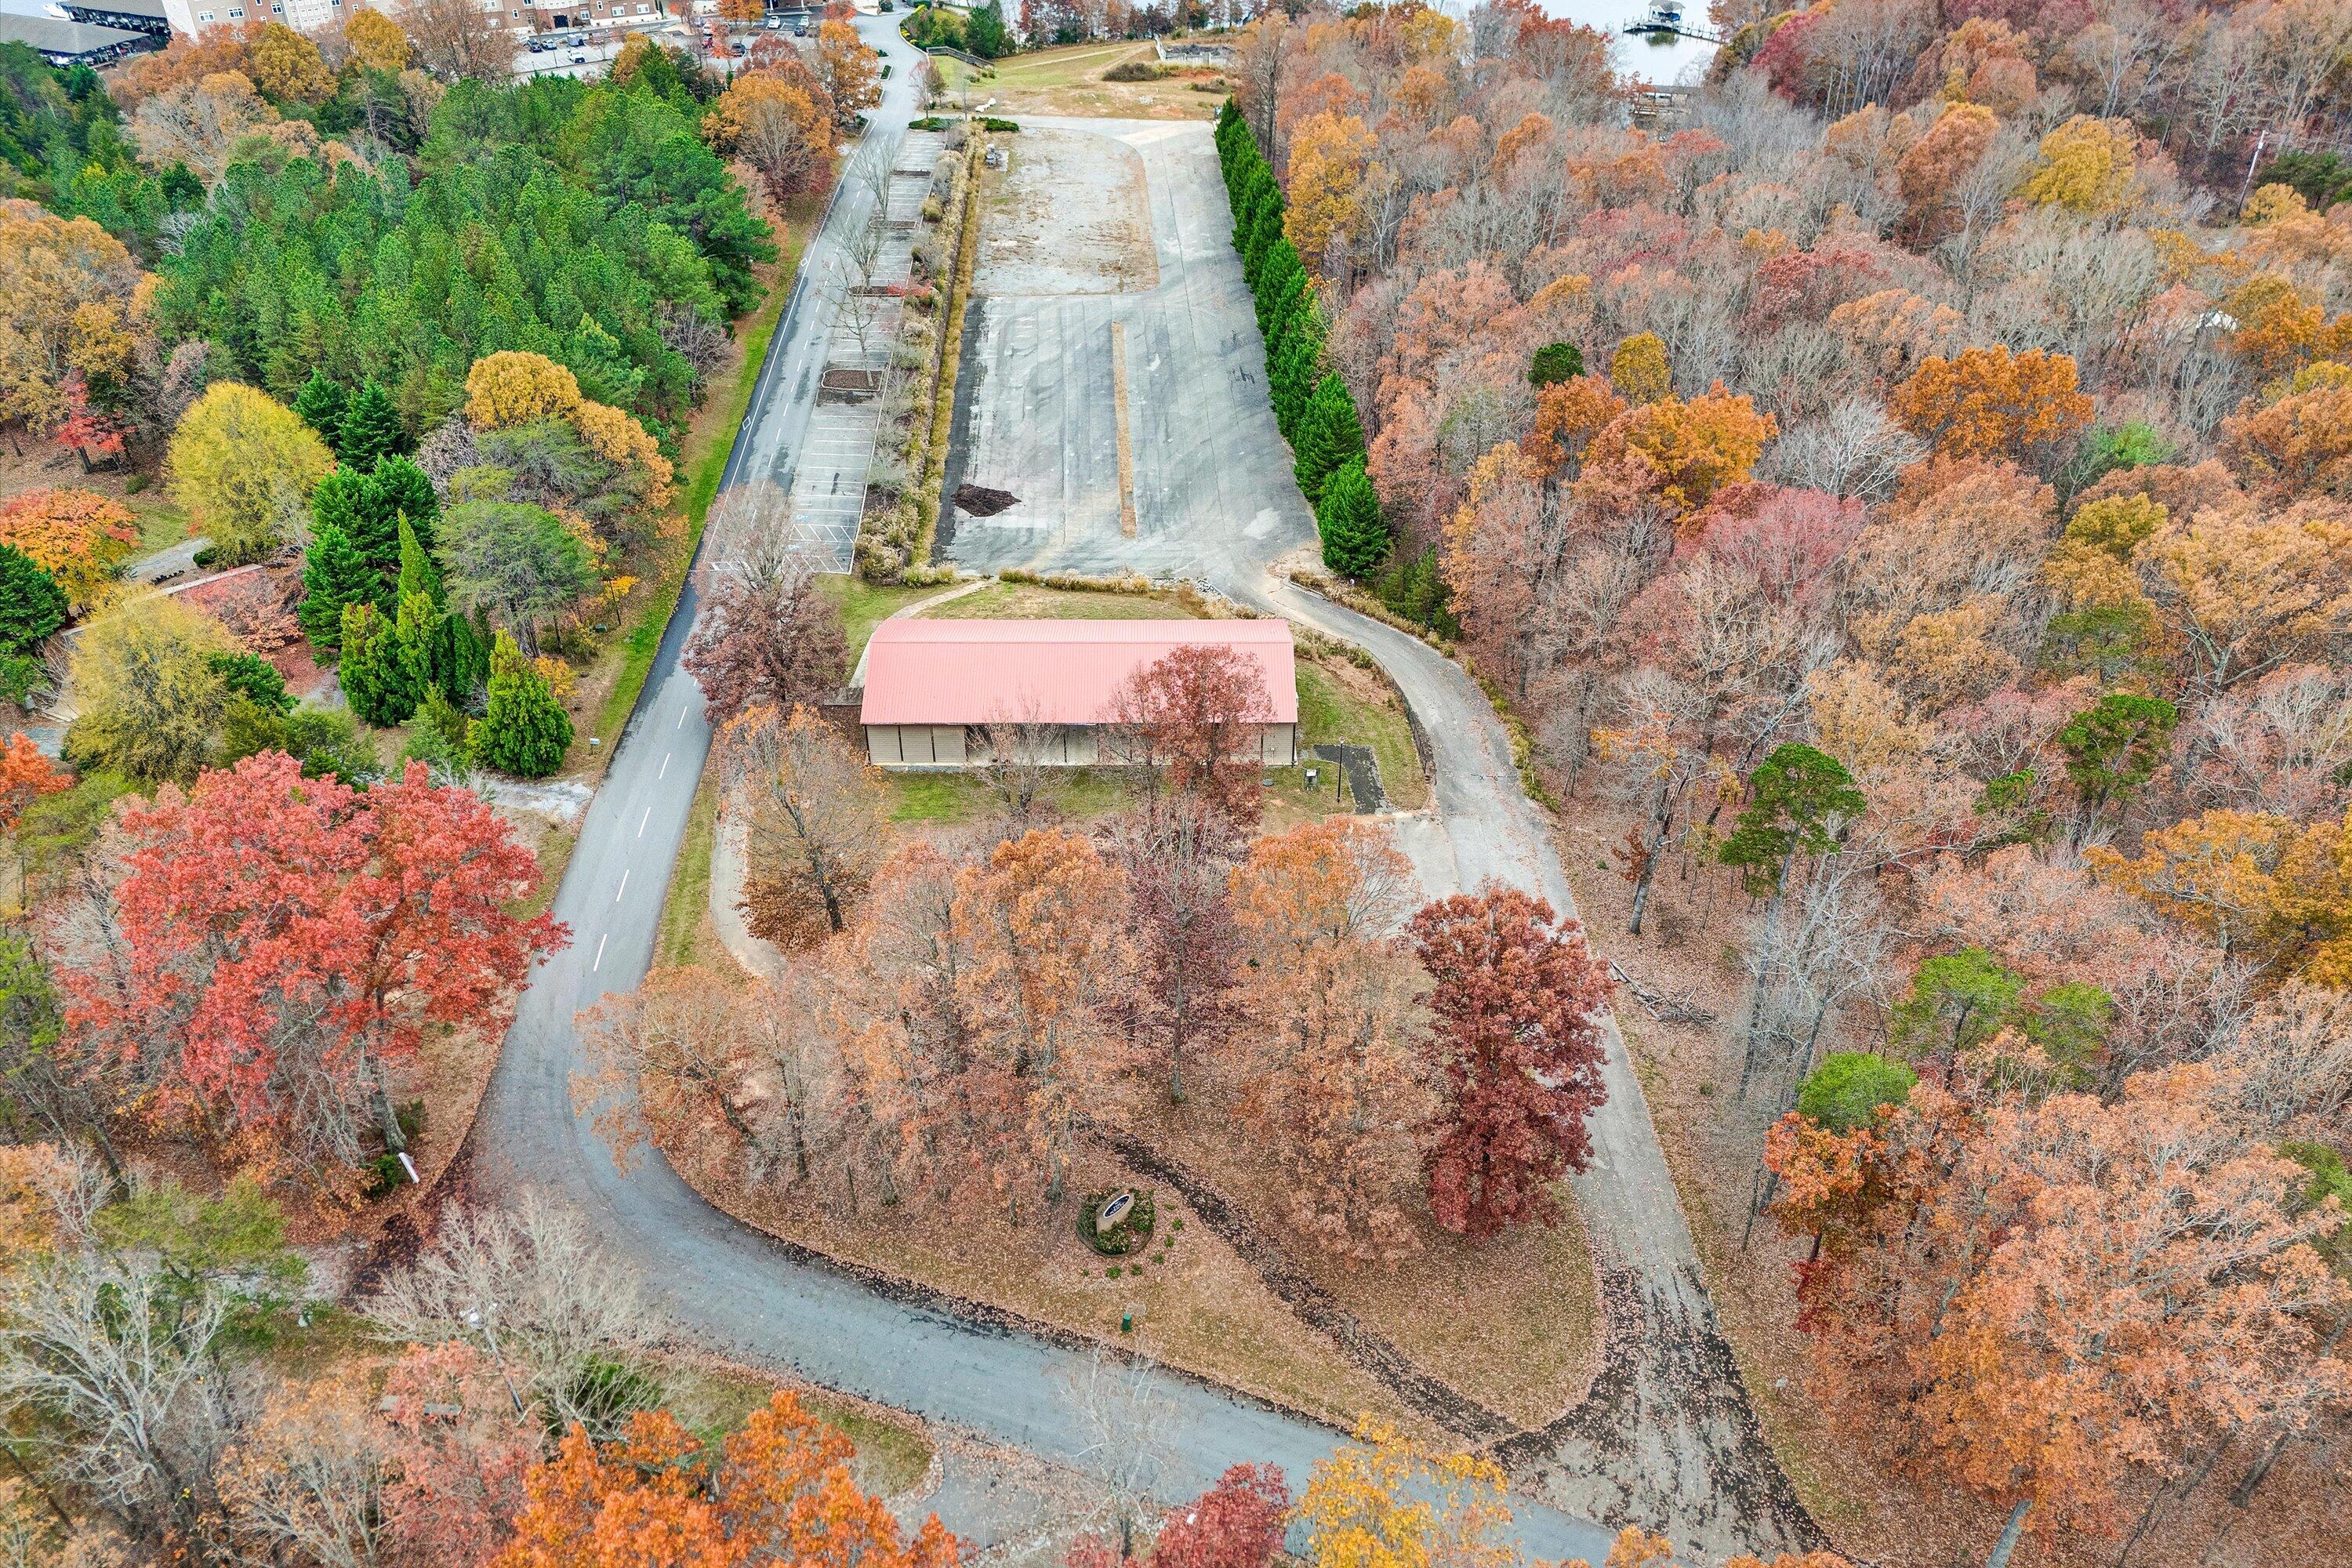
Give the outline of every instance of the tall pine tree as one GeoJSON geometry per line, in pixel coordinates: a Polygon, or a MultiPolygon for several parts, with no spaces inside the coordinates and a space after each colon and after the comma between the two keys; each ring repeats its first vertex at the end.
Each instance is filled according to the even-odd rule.
{"type": "Polygon", "coordinates": [[[1310,501],[1318,499],[1330,474],[1352,458],[1360,458],[1366,451],[1361,427],[1352,397],[1337,374],[1326,374],[1318,384],[1298,423],[1298,434],[1294,437],[1295,470],[1301,489],[1310,501]]]}
{"type": "Polygon", "coordinates": [[[1326,565],[1353,579],[1369,576],[1378,566],[1389,550],[1390,537],[1376,493],[1360,458],[1349,462],[1326,479],[1316,514],[1326,565]]]}
{"type": "Polygon", "coordinates": [[[341,647],[344,608],[352,604],[372,602],[381,584],[381,574],[356,547],[342,528],[330,521],[314,523],[311,542],[306,552],[303,577],[305,595],[296,615],[313,647],[324,654],[341,647]]]}
{"type": "Polygon", "coordinates": [[[395,626],[368,603],[348,605],[343,613],[341,658],[338,667],[340,684],[353,711],[364,721],[381,728],[404,722],[413,714],[421,692],[404,660],[395,626]]]}
{"type": "Polygon", "coordinates": [[[295,412],[333,448],[338,446],[341,423],[348,403],[348,395],[341,384],[328,377],[323,370],[315,370],[297,395],[293,405],[295,412]]]}
{"type": "Polygon", "coordinates": [[[372,379],[366,382],[343,414],[333,446],[339,461],[362,473],[373,472],[381,458],[399,453],[405,447],[405,432],[395,406],[383,388],[372,379]]]}

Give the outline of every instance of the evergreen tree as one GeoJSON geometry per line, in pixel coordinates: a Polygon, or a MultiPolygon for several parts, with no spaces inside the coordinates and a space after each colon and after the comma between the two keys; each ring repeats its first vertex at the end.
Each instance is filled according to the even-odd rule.
{"type": "Polygon", "coordinates": [[[411,715],[421,694],[402,660],[395,627],[370,603],[355,603],[344,608],[339,674],[343,691],[353,711],[366,722],[380,727],[402,723],[411,715]]]}
{"type": "Polygon", "coordinates": [[[570,718],[509,634],[500,630],[492,647],[485,714],[468,726],[468,752],[477,763],[523,777],[543,777],[560,769],[573,733],[570,718]]]}
{"type": "Polygon", "coordinates": [[[1269,252],[1260,275],[1257,312],[1262,333],[1271,332],[1286,316],[1309,303],[1307,295],[1311,286],[1295,250],[1286,239],[1278,239],[1269,252]]]}
{"type": "Polygon", "coordinates": [[[1270,171],[1261,166],[1250,174],[1243,188],[1239,238],[1245,275],[1254,281],[1274,239],[1280,236],[1284,205],[1280,192],[1270,171]]]}
{"type": "Polygon", "coordinates": [[[439,505],[429,478],[409,458],[395,456],[381,458],[368,470],[345,466],[326,476],[313,491],[311,505],[314,531],[331,525],[341,530],[380,574],[383,589],[374,599],[388,615],[396,602],[393,593],[401,562],[399,531],[401,520],[407,517],[428,551],[434,542],[439,505]]]}
{"type": "Polygon", "coordinates": [[[1376,493],[1360,458],[1345,465],[1327,478],[1316,515],[1326,565],[1346,576],[1361,578],[1376,569],[1390,548],[1390,536],[1376,493]]]}
{"type": "Polygon", "coordinates": [[[333,448],[339,446],[341,426],[348,404],[348,395],[341,384],[328,377],[323,370],[315,370],[300,390],[293,404],[294,411],[333,448]]]}
{"type": "Polygon", "coordinates": [[[433,687],[433,645],[440,621],[445,617],[427,593],[404,591],[400,594],[398,610],[394,626],[394,650],[404,688],[414,695],[413,701],[433,687]]]}
{"type": "Polygon", "coordinates": [[[432,684],[459,706],[471,706],[483,688],[488,675],[490,645],[473,621],[460,613],[445,614],[435,627],[430,648],[432,684]]]}
{"type": "Polygon", "coordinates": [[[1563,342],[1554,342],[1538,348],[1530,359],[1529,384],[1540,387],[1561,384],[1581,375],[1584,368],[1580,350],[1574,344],[1563,342]]]}
{"type": "Polygon", "coordinates": [[[373,379],[367,381],[344,412],[333,444],[339,462],[361,473],[373,472],[381,458],[399,453],[406,445],[405,432],[392,399],[373,379]]]}
{"type": "Polygon", "coordinates": [[[26,653],[58,630],[68,615],[68,597],[49,574],[16,547],[0,543],[0,655],[18,656],[26,653]]]}
{"type": "Polygon", "coordinates": [[[1286,438],[1297,440],[1299,416],[1304,413],[1314,390],[1319,362],[1319,334],[1295,317],[1289,331],[1284,333],[1269,374],[1270,396],[1277,422],[1286,438]]]}
{"type": "Polygon", "coordinates": [[[344,609],[354,603],[371,603],[382,581],[379,572],[356,547],[342,528],[331,522],[316,522],[305,560],[303,577],[305,595],[296,615],[313,647],[324,654],[341,646],[344,609]]]}
{"type": "Polygon", "coordinates": [[[246,649],[230,652],[215,652],[208,657],[207,665],[220,678],[230,697],[243,698],[268,713],[283,715],[297,707],[297,700],[287,689],[280,673],[266,660],[246,649]]]}
{"type": "Polygon", "coordinates": [[[989,0],[971,11],[966,16],[966,40],[971,51],[987,59],[997,59],[1015,52],[1015,45],[1006,23],[1000,0],[989,0]]]}
{"type": "Polygon", "coordinates": [[[418,731],[430,732],[446,754],[460,755],[464,752],[468,720],[448,699],[437,684],[427,688],[415,716],[418,731]]]}
{"type": "Polygon", "coordinates": [[[1311,500],[1318,499],[1328,476],[1350,459],[1362,458],[1366,447],[1353,399],[1337,374],[1327,374],[1317,385],[1299,422],[1298,435],[1294,438],[1295,469],[1302,492],[1311,500]]]}
{"type": "Polygon", "coordinates": [[[404,513],[398,523],[399,561],[398,593],[403,601],[412,595],[423,595],[436,610],[446,602],[438,571],[433,564],[411,519],[404,513]]]}
{"type": "Polygon", "coordinates": [[[411,458],[394,455],[379,459],[370,478],[372,500],[392,531],[394,566],[397,563],[397,521],[404,517],[412,525],[419,542],[428,552],[436,542],[440,504],[431,479],[411,458]]]}

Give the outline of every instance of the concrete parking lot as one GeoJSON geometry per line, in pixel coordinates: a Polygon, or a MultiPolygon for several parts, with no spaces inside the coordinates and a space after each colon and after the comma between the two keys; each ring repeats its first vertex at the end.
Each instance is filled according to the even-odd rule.
{"type": "Polygon", "coordinates": [[[1223,577],[1241,560],[1264,561],[1315,538],[1313,520],[1294,485],[1262,482],[1288,469],[1288,454],[1273,425],[1253,307],[1231,245],[1226,205],[1207,124],[1128,121],[1027,120],[1009,141],[1013,164],[990,208],[967,332],[967,377],[950,477],[1016,498],[992,517],[953,514],[943,552],[957,563],[982,571],[1021,565],[1088,572],[1125,569],[1223,577]],[[1024,163],[1045,166],[1051,177],[1023,180],[1024,163]]]}

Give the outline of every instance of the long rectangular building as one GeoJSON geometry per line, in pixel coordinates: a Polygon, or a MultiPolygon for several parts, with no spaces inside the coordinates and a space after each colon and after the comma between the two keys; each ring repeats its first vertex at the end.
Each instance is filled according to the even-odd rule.
{"type": "Polygon", "coordinates": [[[1282,620],[1013,620],[904,618],[881,621],[868,644],[860,716],[872,763],[890,769],[960,768],[987,762],[992,726],[1024,725],[1039,762],[1076,767],[1123,761],[1109,730],[1118,694],[1131,677],[1181,647],[1226,647],[1255,666],[1267,695],[1267,708],[1255,725],[1261,765],[1287,766],[1297,759],[1297,713],[1295,652],[1289,626],[1282,620]]]}

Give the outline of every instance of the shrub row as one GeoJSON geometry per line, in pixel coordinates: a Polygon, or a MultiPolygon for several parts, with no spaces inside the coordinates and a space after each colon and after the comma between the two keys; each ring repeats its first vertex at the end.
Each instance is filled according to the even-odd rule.
{"type": "Polygon", "coordinates": [[[1234,241],[1253,294],[1265,344],[1271,403],[1279,427],[1292,447],[1299,489],[1315,508],[1326,565],[1359,580],[1375,573],[1390,551],[1390,533],[1365,468],[1365,439],[1355,403],[1343,380],[1324,361],[1327,325],[1314,280],[1284,229],[1286,205],[1280,187],[1235,103],[1229,98],[1218,118],[1215,140],[1234,218],[1234,241]]]}
{"type": "Polygon", "coordinates": [[[940,510],[971,274],[976,260],[979,184],[976,172],[980,142],[942,158],[953,165],[935,252],[946,289],[945,306],[935,318],[910,311],[902,314],[900,349],[919,352],[926,367],[902,440],[901,456],[908,482],[892,506],[864,517],[856,550],[857,574],[870,582],[919,584],[953,580],[953,569],[936,570],[929,563],[940,510]]]}

